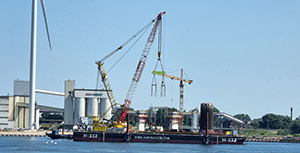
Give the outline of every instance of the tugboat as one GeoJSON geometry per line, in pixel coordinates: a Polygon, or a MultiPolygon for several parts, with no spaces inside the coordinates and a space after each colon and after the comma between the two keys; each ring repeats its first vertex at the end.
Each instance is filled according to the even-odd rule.
{"type": "Polygon", "coordinates": [[[71,134],[67,134],[61,133],[63,134],[58,134],[58,131],[56,130],[52,130],[52,133],[47,133],[46,131],[46,135],[52,139],[73,139],[73,135],[71,134]]]}

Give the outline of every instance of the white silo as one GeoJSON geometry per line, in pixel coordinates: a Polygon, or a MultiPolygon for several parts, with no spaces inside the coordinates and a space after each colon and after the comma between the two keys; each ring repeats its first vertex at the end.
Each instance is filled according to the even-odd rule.
{"type": "Polygon", "coordinates": [[[97,98],[88,98],[87,111],[87,116],[97,116],[98,114],[98,103],[97,98]]]}
{"type": "Polygon", "coordinates": [[[81,117],[85,117],[85,98],[81,97],[77,98],[75,98],[75,124],[76,124],[80,123],[80,119],[81,117]]]}
{"type": "Polygon", "coordinates": [[[101,98],[100,101],[100,118],[107,110],[107,112],[104,116],[103,118],[108,119],[112,118],[111,117],[111,107],[110,107],[111,105],[108,98],[101,98]]]}

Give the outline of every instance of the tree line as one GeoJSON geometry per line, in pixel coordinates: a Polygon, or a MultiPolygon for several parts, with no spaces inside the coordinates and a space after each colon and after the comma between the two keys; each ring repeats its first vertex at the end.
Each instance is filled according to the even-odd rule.
{"type": "Polygon", "coordinates": [[[60,113],[47,113],[43,112],[41,115],[42,118],[47,119],[64,119],[64,115],[60,113]]]}
{"type": "Polygon", "coordinates": [[[279,135],[295,134],[300,133],[300,119],[298,118],[297,118],[294,120],[292,120],[292,118],[288,116],[278,115],[270,113],[269,114],[265,114],[262,118],[255,119],[251,122],[251,126],[254,128],[269,129],[279,129],[278,132],[279,135]]]}

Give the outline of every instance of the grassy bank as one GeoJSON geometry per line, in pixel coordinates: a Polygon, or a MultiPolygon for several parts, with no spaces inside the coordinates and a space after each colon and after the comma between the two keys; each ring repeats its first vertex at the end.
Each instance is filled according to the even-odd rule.
{"type": "Polygon", "coordinates": [[[239,129],[239,134],[249,137],[258,136],[263,136],[261,137],[268,136],[273,136],[277,135],[278,131],[279,130],[273,130],[275,129],[270,130],[264,129],[241,129],[240,131],[239,129]]]}

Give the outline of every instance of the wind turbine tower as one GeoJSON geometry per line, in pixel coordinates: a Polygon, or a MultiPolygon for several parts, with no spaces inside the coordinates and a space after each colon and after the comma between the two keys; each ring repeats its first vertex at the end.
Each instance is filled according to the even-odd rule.
{"type": "MultiPolygon", "coordinates": [[[[32,0],[32,16],[31,21],[32,19],[31,26],[31,46],[30,65],[30,87],[29,100],[30,98],[29,107],[29,129],[34,129],[35,108],[35,94],[36,74],[36,48],[37,28],[37,0],[32,0]]],[[[42,6],[43,12],[46,28],[50,50],[52,50],[51,46],[50,37],[48,29],[48,25],[47,22],[45,9],[44,0],[40,0],[42,6]]],[[[40,114],[35,114],[38,115],[40,114]]]]}

